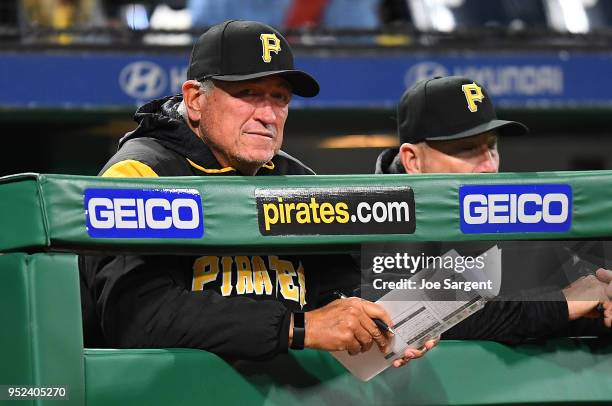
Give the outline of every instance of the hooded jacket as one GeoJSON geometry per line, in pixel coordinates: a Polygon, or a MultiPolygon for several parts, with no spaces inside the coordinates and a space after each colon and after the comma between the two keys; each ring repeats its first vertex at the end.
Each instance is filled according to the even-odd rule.
{"type": "MultiPolygon", "coordinates": [[[[265,359],[287,350],[291,311],[312,309],[327,302],[331,291],[352,289],[358,282],[359,272],[348,256],[316,256],[284,257],[273,255],[206,255],[202,256],[159,255],[81,256],[79,260],[85,346],[126,348],[147,347],[187,347],[208,350],[229,359],[265,359]]],[[[109,177],[216,176],[241,175],[234,168],[221,166],[210,150],[185,123],[176,109],[183,97],[175,96],[149,102],[134,114],[139,126],[120,140],[118,151],[103,168],[99,175],[109,177]]],[[[257,172],[256,176],[315,174],[312,170],[286,153],[280,152],[257,172]]]]}
{"type": "Polygon", "coordinates": [[[392,148],[386,149],[377,157],[375,169],[375,174],[405,174],[406,172],[403,167],[402,163],[399,157],[399,147],[392,148]]]}

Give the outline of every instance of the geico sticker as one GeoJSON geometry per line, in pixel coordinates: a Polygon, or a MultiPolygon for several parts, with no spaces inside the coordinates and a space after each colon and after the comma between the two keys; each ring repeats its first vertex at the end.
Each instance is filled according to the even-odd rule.
{"type": "Polygon", "coordinates": [[[94,238],[201,238],[204,230],[201,199],[198,191],[193,189],[85,189],[84,200],[88,236],[94,238]]]}
{"type": "Polygon", "coordinates": [[[572,206],[572,190],[569,184],[531,184],[529,185],[464,185],[459,188],[460,223],[461,231],[467,234],[491,233],[538,232],[566,232],[571,228],[572,206]]]}
{"type": "Polygon", "coordinates": [[[415,210],[414,195],[411,187],[339,187],[335,188],[256,189],[255,194],[257,204],[259,227],[261,235],[343,235],[366,234],[412,234],[415,230],[415,210]]]}

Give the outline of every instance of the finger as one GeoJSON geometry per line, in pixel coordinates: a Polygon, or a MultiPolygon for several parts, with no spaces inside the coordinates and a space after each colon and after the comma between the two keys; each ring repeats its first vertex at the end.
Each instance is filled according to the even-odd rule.
{"type": "Polygon", "coordinates": [[[376,344],[381,352],[386,353],[387,351],[388,340],[386,335],[378,327],[370,317],[364,312],[363,312],[359,319],[362,327],[367,331],[369,336],[376,344]]]}
{"type": "Polygon", "coordinates": [[[349,355],[356,355],[360,353],[361,351],[361,344],[355,339],[354,339],[348,344],[347,349],[349,355]]]}
{"type": "Polygon", "coordinates": [[[372,319],[374,318],[378,318],[385,322],[389,327],[393,327],[393,321],[383,307],[377,304],[364,300],[362,300],[362,305],[364,310],[368,317],[372,319]]]}
{"type": "Polygon", "coordinates": [[[412,348],[410,348],[405,350],[404,354],[404,358],[409,359],[417,359],[422,357],[427,352],[418,349],[412,348]]]}
{"type": "Polygon", "coordinates": [[[377,346],[382,353],[386,353],[388,351],[388,347],[389,341],[387,337],[384,333],[380,331],[376,325],[375,325],[368,331],[370,331],[370,335],[373,341],[377,346]]]}
{"type": "Polygon", "coordinates": [[[395,368],[399,368],[406,364],[406,363],[407,362],[400,358],[394,361],[393,360],[393,365],[395,368]]]}
{"type": "Polygon", "coordinates": [[[381,307],[365,300],[359,299],[359,308],[361,311],[355,316],[357,316],[362,327],[367,331],[370,338],[376,343],[378,347],[381,352],[386,353],[387,351],[388,340],[386,335],[382,332],[374,322],[371,317],[367,312],[366,309],[369,305],[373,305],[373,308],[378,309],[384,311],[381,307]]]}
{"type": "Polygon", "coordinates": [[[604,309],[604,313],[603,315],[604,319],[604,323],[608,328],[612,328],[612,301],[608,301],[603,304],[604,309]]]}
{"type": "Polygon", "coordinates": [[[361,348],[361,352],[369,351],[374,342],[373,338],[369,332],[360,325],[355,329],[354,333],[355,337],[360,344],[361,348]]]}
{"type": "Polygon", "coordinates": [[[596,272],[597,277],[600,281],[608,284],[612,282],[612,270],[605,269],[603,268],[599,268],[596,272]]]}
{"type": "Polygon", "coordinates": [[[375,323],[370,319],[364,311],[362,304],[363,300],[356,298],[352,298],[344,300],[343,304],[349,305],[344,311],[343,317],[345,318],[346,326],[355,339],[361,344],[361,351],[365,352],[371,348],[373,341],[373,335],[380,336],[381,334],[377,330],[375,323]]]}
{"type": "Polygon", "coordinates": [[[435,339],[428,340],[425,344],[425,348],[428,350],[432,350],[431,349],[436,346],[439,341],[439,338],[435,339]]]}

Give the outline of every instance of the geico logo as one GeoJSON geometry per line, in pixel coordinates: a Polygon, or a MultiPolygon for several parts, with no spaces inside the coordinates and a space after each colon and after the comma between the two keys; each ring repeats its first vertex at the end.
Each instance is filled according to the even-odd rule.
{"type": "Polygon", "coordinates": [[[492,224],[504,224],[515,223],[534,224],[542,221],[551,224],[564,223],[569,217],[569,200],[567,195],[560,193],[551,193],[544,195],[532,193],[524,194],[479,194],[467,195],[463,201],[463,211],[465,222],[474,225],[487,223],[492,224]],[[557,208],[556,213],[552,212],[551,207],[554,203],[557,208]]]}
{"type": "Polygon", "coordinates": [[[200,217],[198,205],[195,200],[183,198],[176,198],[171,201],[160,198],[151,198],[147,199],[137,198],[91,198],[88,203],[88,214],[92,227],[100,229],[142,229],[146,228],[163,230],[173,228],[188,230],[199,228],[200,223],[200,217]],[[185,216],[185,212],[190,213],[185,216]]]}
{"type": "Polygon", "coordinates": [[[338,202],[334,204],[328,202],[318,203],[313,196],[308,204],[304,202],[296,203],[283,202],[283,198],[277,198],[277,202],[263,204],[264,227],[266,231],[270,231],[272,225],[280,224],[289,224],[294,221],[299,224],[330,224],[334,223],[343,224],[350,222],[370,223],[373,219],[376,223],[389,222],[407,222],[410,218],[408,202],[376,202],[372,204],[363,201],[357,204],[355,214],[350,215],[348,203],[338,202]]]}

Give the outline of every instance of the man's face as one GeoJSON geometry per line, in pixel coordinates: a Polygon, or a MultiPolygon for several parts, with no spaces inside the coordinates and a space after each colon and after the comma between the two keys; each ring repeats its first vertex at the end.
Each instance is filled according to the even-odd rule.
{"type": "Polygon", "coordinates": [[[199,128],[201,135],[221,165],[233,167],[246,174],[253,174],[263,165],[272,159],[282,145],[284,125],[288,115],[288,105],[291,99],[291,88],[287,81],[280,77],[273,76],[249,81],[233,82],[216,81],[213,90],[207,94],[199,96],[204,99],[199,128]]]}
{"type": "Polygon", "coordinates": [[[421,143],[422,158],[420,168],[422,173],[494,173],[498,172],[499,166],[499,156],[497,146],[497,135],[492,131],[475,136],[455,140],[441,141],[429,141],[421,143]]]}

